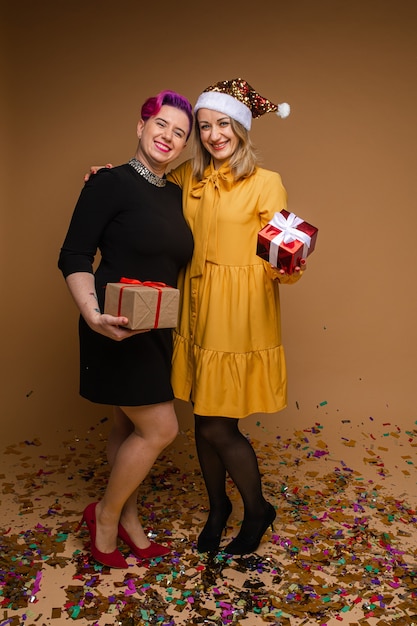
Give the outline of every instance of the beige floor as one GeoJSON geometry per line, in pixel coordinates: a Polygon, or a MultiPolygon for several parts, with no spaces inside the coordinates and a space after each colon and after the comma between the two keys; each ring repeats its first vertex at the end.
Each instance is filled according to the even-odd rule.
{"type": "MultiPolygon", "coordinates": [[[[416,465],[417,427],[414,421],[405,429],[392,424],[314,422],[271,433],[263,429],[262,420],[248,422],[250,435],[258,454],[267,497],[277,506],[278,516],[273,531],[268,531],[256,555],[234,559],[221,555],[210,559],[197,553],[194,542],[206,515],[204,491],[196,462],[191,431],[182,432],[176,442],[157,462],[143,487],[139,512],[144,523],[157,539],[171,544],[171,557],[146,563],[129,556],[129,571],[115,571],[96,565],[88,556],[86,531],[74,532],[85,504],[100,497],[107,475],[104,452],[108,423],[99,420],[80,435],[70,431],[62,441],[20,439],[3,450],[1,465],[1,548],[0,625],[55,625],[74,622],[101,626],[229,624],[318,625],[360,625],[417,624],[417,484],[416,465]]],[[[234,508],[227,531],[227,540],[237,531],[241,515],[240,500],[230,484],[234,508]]]]}

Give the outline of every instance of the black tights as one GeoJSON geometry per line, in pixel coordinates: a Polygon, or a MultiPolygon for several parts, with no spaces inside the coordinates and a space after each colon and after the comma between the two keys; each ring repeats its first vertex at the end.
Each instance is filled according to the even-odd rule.
{"type": "Polygon", "coordinates": [[[262,492],[261,479],[256,455],[249,441],[239,430],[238,419],[222,417],[206,417],[195,415],[195,437],[198,456],[209,499],[211,515],[215,514],[216,510],[220,512],[224,510],[225,504],[228,500],[226,492],[226,472],[230,476],[240,493],[244,504],[244,516],[249,519],[258,518],[265,511],[267,504],[262,492]]]}

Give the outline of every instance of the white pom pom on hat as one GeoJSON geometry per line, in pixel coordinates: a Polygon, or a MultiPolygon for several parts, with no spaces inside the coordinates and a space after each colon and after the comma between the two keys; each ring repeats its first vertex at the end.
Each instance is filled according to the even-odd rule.
{"type": "Polygon", "coordinates": [[[290,113],[290,106],[287,102],[277,105],[259,94],[242,78],[237,78],[226,81],[221,81],[206,88],[198,98],[194,110],[195,114],[200,108],[205,108],[221,112],[229,116],[239,122],[249,131],[251,127],[251,121],[269,112],[274,112],[283,119],[287,117],[290,113]]]}
{"type": "Polygon", "coordinates": [[[289,116],[290,112],[290,105],[285,102],[283,103],[278,104],[278,109],[276,113],[277,115],[283,119],[289,116]]]}

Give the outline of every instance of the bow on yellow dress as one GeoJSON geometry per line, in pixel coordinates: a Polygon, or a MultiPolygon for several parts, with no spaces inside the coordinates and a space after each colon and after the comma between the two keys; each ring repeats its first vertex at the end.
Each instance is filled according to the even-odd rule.
{"type": "Polygon", "coordinates": [[[216,170],[211,166],[206,169],[203,179],[192,186],[190,193],[193,198],[200,200],[197,206],[194,218],[193,232],[197,233],[199,236],[195,238],[195,245],[194,252],[191,264],[190,277],[194,277],[202,275],[206,259],[209,251],[208,244],[216,241],[217,237],[216,227],[221,187],[227,192],[231,190],[233,183],[233,177],[229,166],[216,170]]]}

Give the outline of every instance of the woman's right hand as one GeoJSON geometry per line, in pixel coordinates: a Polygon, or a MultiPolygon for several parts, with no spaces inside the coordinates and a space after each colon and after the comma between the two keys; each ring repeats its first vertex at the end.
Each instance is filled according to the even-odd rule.
{"type": "Polygon", "coordinates": [[[97,173],[100,169],[105,168],[111,169],[113,166],[113,165],[109,163],[104,166],[92,166],[90,167],[90,171],[84,175],[84,182],[86,182],[90,179],[91,175],[93,175],[97,173]]]}
{"type": "Polygon", "coordinates": [[[87,321],[88,324],[92,330],[109,338],[116,341],[121,341],[134,335],[147,332],[151,329],[132,330],[124,327],[128,322],[128,319],[123,316],[114,316],[107,314],[103,314],[97,313],[97,315],[87,321]]]}
{"type": "Polygon", "coordinates": [[[95,287],[94,275],[89,272],[75,272],[66,277],[67,286],[85,321],[92,330],[109,338],[116,341],[121,341],[136,334],[149,331],[148,329],[142,330],[131,330],[125,327],[129,319],[125,316],[115,316],[105,313],[101,313],[98,303],[95,287]]]}

